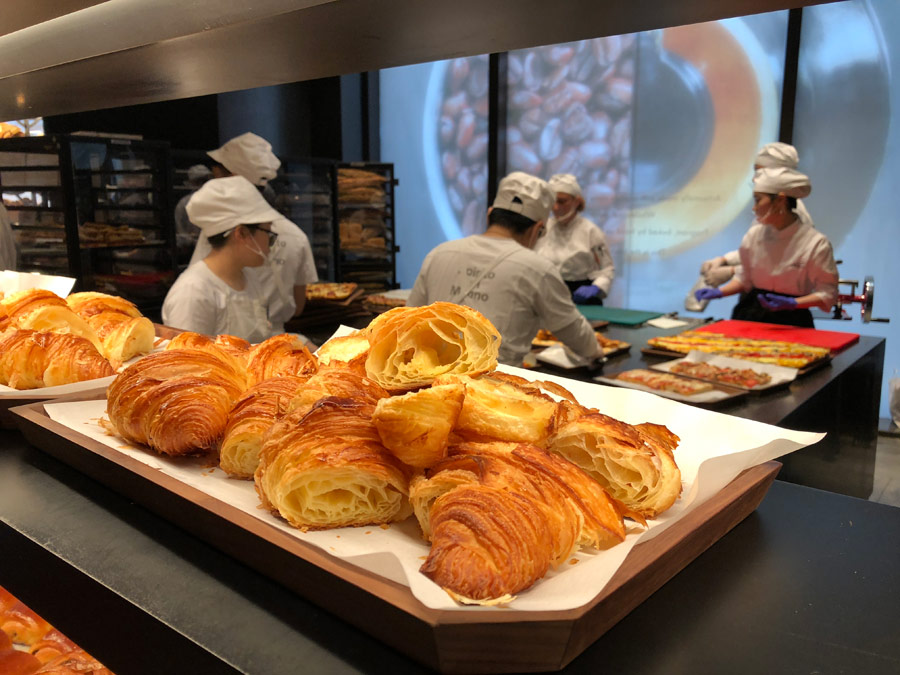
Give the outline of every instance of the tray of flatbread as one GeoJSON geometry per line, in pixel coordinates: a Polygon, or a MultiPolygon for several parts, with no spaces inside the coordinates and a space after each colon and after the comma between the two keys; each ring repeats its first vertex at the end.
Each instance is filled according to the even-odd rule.
{"type": "Polygon", "coordinates": [[[655,337],[648,340],[648,346],[641,351],[650,355],[673,357],[681,357],[692,351],[697,351],[762,363],[794,368],[802,375],[827,364],[831,359],[830,349],[796,343],[728,336],[704,331],[685,331],[676,335],[655,337]]]}
{"type": "Polygon", "coordinates": [[[646,369],[635,369],[613,374],[604,375],[593,378],[595,382],[645,391],[670,399],[687,403],[706,405],[711,405],[734,401],[747,395],[747,390],[723,385],[719,383],[707,382],[666,372],[662,372],[646,369]]]}
{"type": "Polygon", "coordinates": [[[306,290],[307,303],[321,303],[348,304],[354,300],[362,296],[364,293],[355,282],[316,282],[307,285],[306,290]]]}
{"type": "Polygon", "coordinates": [[[751,361],[747,361],[705,352],[691,351],[683,358],[650,365],[651,369],[754,392],[765,391],[785,386],[797,378],[798,369],[751,361]]]}
{"type": "MultiPolygon", "coordinates": [[[[594,332],[603,352],[604,356],[609,357],[621,354],[626,353],[630,350],[631,344],[627,342],[606,337],[603,333],[596,331],[594,332]]],[[[544,329],[540,329],[532,341],[532,347],[540,349],[557,345],[562,344],[560,340],[549,331],[544,329]]]]}

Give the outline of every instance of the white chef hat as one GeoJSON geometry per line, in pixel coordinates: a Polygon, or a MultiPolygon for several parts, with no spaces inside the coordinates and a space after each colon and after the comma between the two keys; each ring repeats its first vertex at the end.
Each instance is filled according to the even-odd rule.
{"type": "Polygon", "coordinates": [[[780,142],[774,142],[764,145],[759,151],[753,164],[761,168],[768,167],[785,167],[796,169],[799,161],[797,149],[794,146],[780,142]]]}
{"type": "Polygon", "coordinates": [[[575,176],[571,174],[555,174],[549,178],[549,187],[555,192],[561,192],[578,197],[582,197],[582,192],[575,176]]]}
{"type": "Polygon", "coordinates": [[[193,194],[186,205],[186,209],[189,220],[201,230],[203,236],[210,237],[230,230],[242,224],[256,224],[270,222],[280,218],[280,214],[269,206],[256,187],[241,175],[208,180],[202,187],[193,194]]]}
{"type": "Polygon", "coordinates": [[[754,192],[773,194],[783,193],[787,196],[798,198],[804,198],[811,193],[811,185],[809,177],[795,169],[784,167],[766,167],[756,171],[753,181],[754,192]]]}
{"type": "Polygon", "coordinates": [[[251,132],[247,132],[228,141],[221,147],[207,153],[212,159],[221,164],[233,174],[242,176],[255,185],[262,186],[277,175],[277,170],[282,162],[271,152],[271,145],[263,138],[251,132]]]}
{"type": "Polygon", "coordinates": [[[536,222],[546,219],[555,200],[555,195],[546,181],[524,172],[512,172],[502,179],[499,183],[496,196],[492,207],[508,210],[524,216],[536,222]]]}

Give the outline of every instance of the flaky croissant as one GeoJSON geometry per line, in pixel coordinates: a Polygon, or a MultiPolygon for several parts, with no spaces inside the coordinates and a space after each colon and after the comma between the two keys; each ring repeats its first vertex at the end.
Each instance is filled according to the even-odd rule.
{"type": "Polygon", "coordinates": [[[0,316],[4,317],[0,325],[0,332],[15,323],[18,318],[40,307],[49,306],[67,306],[65,300],[51,291],[43,289],[28,289],[4,295],[0,303],[0,316]]]}
{"type": "Polygon", "coordinates": [[[385,446],[405,464],[419,468],[425,468],[431,466],[444,457],[451,432],[458,420],[465,396],[465,386],[459,382],[444,385],[434,386],[403,395],[380,399],[376,405],[373,421],[385,446]]]}
{"type": "Polygon", "coordinates": [[[145,317],[133,317],[117,312],[101,312],[88,317],[87,322],[94,330],[102,345],[102,350],[107,359],[116,363],[121,364],[136,356],[147,354],[152,351],[156,338],[155,329],[153,323],[145,317]]]}
{"type": "Polygon", "coordinates": [[[330,339],[320,346],[315,355],[320,365],[328,365],[333,362],[342,362],[365,375],[365,362],[368,355],[369,343],[363,331],[352,334],[330,339]]]}
{"type": "Polygon", "coordinates": [[[298,390],[306,381],[306,377],[284,376],[265,380],[249,388],[234,405],[228,415],[228,419],[220,449],[219,466],[229,475],[240,478],[252,479],[259,462],[259,453],[266,431],[288,410],[288,404],[298,390]]]}
{"type": "Polygon", "coordinates": [[[114,379],[107,392],[107,414],[115,432],[129,442],[145,445],[163,454],[179,455],[200,453],[216,449],[224,432],[229,411],[244,389],[244,376],[224,361],[206,352],[188,349],[153,353],[129,366],[114,379]]]}
{"type": "Polygon", "coordinates": [[[279,514],[295,527],[318,529],[388,523],[405,519],[411,512],[408,496],[408,485],[411,471],[384,448],[372,421],[373,405],[334,397],[320,399],[305,415],[299,408],[272,425],[260,452],[260,462],[253,478],[263,506],[279,514]]]}
{"type": "Polygon", "coordinates": [[[389,395],[381,386],[350,368],[342,367],[338,364],[333,364],[322,368],[308,379],[289,404],[289,411],[301,410],[303,414],[310,410],[317,401],[326,397],[344,398],[373,405],[389,395]]]}
{"type": "Polygon", "coordinates": [[[95,330],[83,319],[65,305],[56,305],[46,304],[37,307],[26,313],[21,313],[12,321],[15,327],[43,332],[66,333],[81,336],[89,341],[103,354],[103,345],[95,330]]]}
{"type": "Polygon", "coordinates": [[[166,350],[192,349],[206,352],[224,362],[241,375],[245,382],[244,388],[246,388],[246,364],[251,346],[249,342],[238,337],[227,335],[219,335],[213,338],[194,332],[187,331],[174,336],[166,346],[166,350]]]}
{"type": "Polygon", "coordinates": [[[95,315],[106,312],[116,312],[134,318],[143,316],[139,309],[131,302],[121,297],[98,292],[76,292],[68,295],[65,299],[67,306],[84,319],[88,319],[95,315]]]}
{"type": "Polygon", "coordinates": [[[562,426],[549,440],[548,448],[575,463],[596,479],[611,495],[632,511],[644,518],[653,518],[671,507],[682,491],[681,473],[674,459],[674,451],[679,439],[665,427],[653,424],[633,426],[597,412],[592,412],[562,426]]]}
{"type": "Polygon", "coordinates": [[[308,375],[314,373],[318,367],[316,359],[305,345],[304,341],[296,335],[282,334],[271,337],[251,348],[247,358],[247,373],[249,386],[273,377],[288,375],[308,375]]]}
{"type": "Polygon", "coordinates": [[[497,440],[533,443],[541,446],[545,445],[548,437],[555,428],[559,406],[557,402],[534,385],[525,386],[500,374],[493,373],[474,378],[452,375],[437,377],[435,384],[458,382],[465,386],[466,393],[462,409],[454,429],[455,433],[469,440],[497,440]]]}
{"type": "Polygon", "coordinates": [[[34,389],[95,379],[114,375],[114,370],[110,364],[87,339],[71,334],[46,333],[20,329],[10,329],[0,335],[0,383],[16,389],[34,389]]]}
{"type": "Polygon", "coordinates": [[[427,386],[438,376],[448,374],[475,375],[493,370],[496,366],[501,336],[488,319],[475,310],[465,306],[442,302],[421,307],[398,307],[376,317],[366,329],[366,336],[370,345],[366,366],[368,376],[389,391],[396,392],[408,391],[427,386]]]}
{"type": "Polygon", "coordinates": [[[491,603],[529,587],[547,571],[547,566],[559,567],[581,544],[605,549],[624,540],[624,522],[614,503],[596,481],[570,462],[530,444],[495,443],[467,443],[451,446],[448,457],[427,471],[427,478],[413,479],[410,498],[424,535],[432,542],[432,550],[421,570],[459,600],[491,603]],[[533,522],[516,524],[516,529],[507,529],[522,512],[503,513],[508,495],[515,495],[541,514],[536,520],[546,532],[533,529],[533,522]],[[515,558],[520,551],[528,551],[544,564],[533,566],[534,561],[515,558]],[[474,486],[488,489],[475,492],[468,491],[474,486]],[[472,499],[477,495],[477,503],[473,506],[472,499]]]}

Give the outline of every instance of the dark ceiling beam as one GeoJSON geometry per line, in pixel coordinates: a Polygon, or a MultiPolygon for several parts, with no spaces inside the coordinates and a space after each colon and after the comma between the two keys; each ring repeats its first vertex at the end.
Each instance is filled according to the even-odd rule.
{"type": "MultiPolygon", "coordinates": [[[[331,0],[251,20],[248,14],[230,24],[213,23],[205,30],[38,69],[0,77],[0,120],[43,116],[197,96],[366,71],[409,64],[696,23],[828,2],[832,0],[558,0],[549,7],[545,0],[331,0]]],[[[78,42],[89,42],[89,35],[60,34],[56,39],[67,42],[70,53],[76,53],[78,42]]],[[[210,12],[218,5],[214,0],[196,0],[191,7],[208,7],[210,12]]],[[[128,26],[112,23],[102,27],[103,32],[127,30],[128,26]]],[[[177,14],[172,15],[173,31],[182,25],[177,14]]],[[[0,38],[0,63],[3,59],[4,41],[0,38]]]]}
{"type": "Polygon", "coordinates": [[[107,0],[4,0],[0,5],[0,37],[28,27],[96,5],[103,4],[107,0]]]}

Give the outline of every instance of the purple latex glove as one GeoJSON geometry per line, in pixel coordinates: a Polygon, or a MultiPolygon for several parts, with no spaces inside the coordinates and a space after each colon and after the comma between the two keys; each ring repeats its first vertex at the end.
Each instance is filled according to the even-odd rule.
{"type": "Polygon", "coordinates": [[[576,303],[583,303],[599,295],[600,289],[596,286],[591,284],[587,284],[581,286],[574,291],[573,296],[576,303]]]}
{"type": "Polygon", "coordinates": [[[723,292],[717,288],[702,288],[695,291],[695,298],[699,301],[717,299],[723,297],[723,292]]]}
{"type": "Polygon", "coordinates": [[[758,300],[761,306],[768,310],[773,311],[792,310],[797,309],[797,302],[795,298],[773,293],[766,293],[758,295],[758,300]]]}

